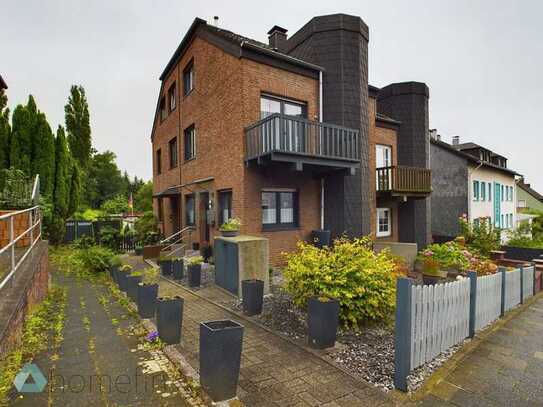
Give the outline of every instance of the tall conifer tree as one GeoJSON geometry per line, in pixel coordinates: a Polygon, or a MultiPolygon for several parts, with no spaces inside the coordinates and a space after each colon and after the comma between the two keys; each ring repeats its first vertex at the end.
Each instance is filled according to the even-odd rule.
{"type": "Polygon", "coordinates": [[[69,173],[69,155],[64,130],[62,126],[59,126],[55,143],[55,175],[53,195],[53,210],[56,216],[60,217],[62,219],[66,219],[68,213],[70,184],[69,173]]]}
{"type": "Polygon", "coordinates": [[[4,89],[0,89],[0,169],[4,169],[9,167],[9,144],[11,129],[9,121],[9,110],[7,107],[7,96],[4,89]]]}
{"type": "Polygon", "coordinates": [[[91,135],[90,118],[88,105],[84,88],[81,86],[72,85],[68,102],[65,107],[65,121],[67,133],[67,138],[71,153],[73,157],[77,162],[82,170],[86,170],[88,166],[91,155],[91,150],[92,146],[91,135]]]}

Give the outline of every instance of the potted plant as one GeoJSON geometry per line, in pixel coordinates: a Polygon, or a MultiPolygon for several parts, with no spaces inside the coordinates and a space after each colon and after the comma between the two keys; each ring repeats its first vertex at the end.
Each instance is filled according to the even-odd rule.
{"type": "Polygon", "coordinates": [[[159,258],[158,263],[160,267],[161,271],[164,276],[168,276],[172,274],[172,258],[168,256],[161,255],[159,258]]]}
{"type": "Polygon", "coordinates": [[[134,251],[135,249],[135,253],[137,256],[141,256],[143,252],[143,246],[139,245],[136,245],[134,251]]]}
{"type": "Polygon", "coordinates": [[[264,281],[257,279],[256,271],[253,267],[251,279],[242,280],[242,289],[243,309],[244,313],[250,316],[260,314],[262,311],[263,300],[264,286],[264,281]]]}
{"type": "Polygon", "coordinates": [[[132,301],[137,302],[137,288],[142,279],[142,272],[140,271],[135,271],[126,276],[126,291],[127,295],[132,301]]]}
{"type": "Polygon", "coordinates": [[[200,322],[200,329],[199,357],[200,367],[200,382],[205,392],[216,402],[230,399],[236,396],[240,367],[244,327],[240,324],[231,320],[220,320],[216,321],[200,322]]]}
{"type": "Polygon", "coordinates": [[[422,261],[423,273],[423,283],[426,285],[433,285],[441,283],[446,281],[448,273],[447,271],[440,270],[440,263],[432,258],[427,258],[422,261]]]}
{"type": "Polygon", "coordinates": [[[189,287],[196,287],[200,286],[201,282],[201,266],[203,262],[203,256],[195,256],[189,258],[187,262],[187,267],[188,281],[189,287]]]}
{"type": "Polygon", "coordinates": [[[238,236],[240,232],[241,222],[238,218],[231,218],[224,222],[219,229],[223,237],[233,237],[238,236]]]}
{"type": "Polygon", "coordinates": [[[120,290],[126,292],[127,286],[127,277],[131,272],[133,268],[129,265],[127,264],[123,264],[119,269],[117,274],[118,278],[118,285],[120,290]]]}
{"type": "Polygon", "coordinates": [[[173,277],[176,280],[182,280],[184,277],[184,265],[183,258],[181,257],[177,257],[172,259],[172,263],[173,277]]]}
{"type": "Polygon", "coordinates": [[[334,346],[338,327],[340,306],[339,301],[325,296],[314,296],[309,298],[308,303],[307,326],[308,324],[308,341],[310,346],[319,349],[323,349],[334,346]]]}
{"type": "Polygon", "coordinates": [[[142,279],[137,288],[137,302],[138,312],[141,318],[154,318],[155,313],[158,291],[159,273],[159,269],[154,267],[150,267],[142,270],[142,279]]]}
{"type": "Polygon", "coordinates": [[[122,263],[119,257],[120,256],[114,256],[111,260],[109,270],[110,276],[117,284],[118,278],[117,274],[122,263]]]}
{"type": "Polygon", "coordinates": [[[181,340],[182,321],[183,313],[183,307],[184,299],[178,296],[173,297],[161,297],[157,298],[156,307],[157,328],[160,339],[167,344],[178,344],[181,340]]]}

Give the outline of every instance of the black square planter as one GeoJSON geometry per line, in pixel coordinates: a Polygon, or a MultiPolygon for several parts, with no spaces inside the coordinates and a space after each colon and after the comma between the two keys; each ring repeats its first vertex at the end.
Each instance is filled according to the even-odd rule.
{"type": "Polygon", "coordinates": [[[158,284],[146,285],[138,284],[137,289],[137,300],[138,312],[141,318],[153,318],[155,315],[156,306],[158,291],[158,284]]]}
{"type": "Polygon", "coordinates": [[[325,246],[330,246],[331,244],[331,234],[330,230],[313,230],[312,233],[312,240],[314,245],[319,248],[323,248],[325,246]]]}
{"type": "Polygon", "coordinates": [[[161,272],[164,276],[168,276],[172,275],[172,263],[173,263],[171,259],[165,259],[159,261],[161,272]]]}
{"type": "Polygon", "coordinates": [[[128,275],[127,277],[126,275],[126,291],[127,295],[133,302],[137,302],[137,292],[138,292],[137,288],[142,279],[142,276],[136,275],[137,276],[132,275],[128,275]]]}
{"type": "Polygon", "coordinates": [[[242,280],[242,287],[243,309],[244,313],[250,316],[260,314],[262,311],[263,300],[264,284],[263,280],[242,280]]]}
{"type": "Polygon", "coordinates": [[[205,392],[211,397],[213,401],[218,401],[230,399],[236,396],[240,367],[244,327],[240,324],[234,321],[228,320],[221,320],[217,321],[200,322],[200,342],[199,347],[200,369],[200,383],[205,392]]]}
{"type": "Polygon", "coordinates": [[[126,292],[127,288],[127,278],[129,274],[129,272],[124,272],[120,270],[118,271],[117,272],[117,277],[119,289],[124,292],[126,292]]]}
{"type": "Polygon", "coordinates": [[[116,282],[117,281],[117,277],[116,273],[118,272],[119,268],[119,266],[115,265],[111,265],[109,268],[109,273],[112,280],[116,282]]]}
{"type": "Polygon", "coordinates": [[[184,299],[180,297],[176,297],[169,299],[158,298],[156,305],[156,312],[157,328],[160,339],[167,344],[176,344],[180,343],[181,339],[183,308],[184,299]]]}
{"type": "Polygon", "coordinates": [[[189,287],[199,287],[201,283],[201,264],[194,264],[190,265],[190,263],[187,268],[188,279],[188,283],[189,287]]]}
{"type": "Polygon", "coordinates": [[[330,299],[326,301],[322,301],[317,297],[313,297],[308,300],[308,312],[307,316],[308,332],[308,337],[309,345],[314,348],[321,349],[333,347],[335,343],[338,325],[340,305],[338,300],[334,299],[330,299]]]}
{"type": "Polygon", "coordinates": [[[184,277],[184,266],[183,259],[175,259],[172,264],[173,274],[173,278],[176,280],[182,280],[184,277]]]}

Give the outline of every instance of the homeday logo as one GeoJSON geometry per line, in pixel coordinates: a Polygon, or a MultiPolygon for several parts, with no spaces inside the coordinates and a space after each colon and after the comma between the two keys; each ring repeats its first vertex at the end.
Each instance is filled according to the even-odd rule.
{"type": "Polygon", "coordinates": [[[47,381],[45,377],[41,371],[38,366],[32,363],[26,363],[23,367],[19,373],[15,376],[13,383],[17,390],[21,393],[37,393],[42,392],[46,385],[47,381]],[[27,382],[30,377],[33,382],[27,382]]]}

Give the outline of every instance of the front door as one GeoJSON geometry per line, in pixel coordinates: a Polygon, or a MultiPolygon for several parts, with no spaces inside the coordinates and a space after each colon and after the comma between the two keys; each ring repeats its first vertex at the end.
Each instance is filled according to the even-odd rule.
{"type": "Polygon", "coordinates": [[[180,230],[180,213],[179,200],[179,196],[171,196],[170,199],[171,218],[172,230],[172,235],[180,230]]]}
{"type": "Polygon", "coordinates": [[[201,246],[205,242],[209,242],[210,236],[210,228],[208,220],[209,198],[209,192],[201,192],[199,195],[199,213],[198,220],[199,218],[200,241],[201,246]]]}

